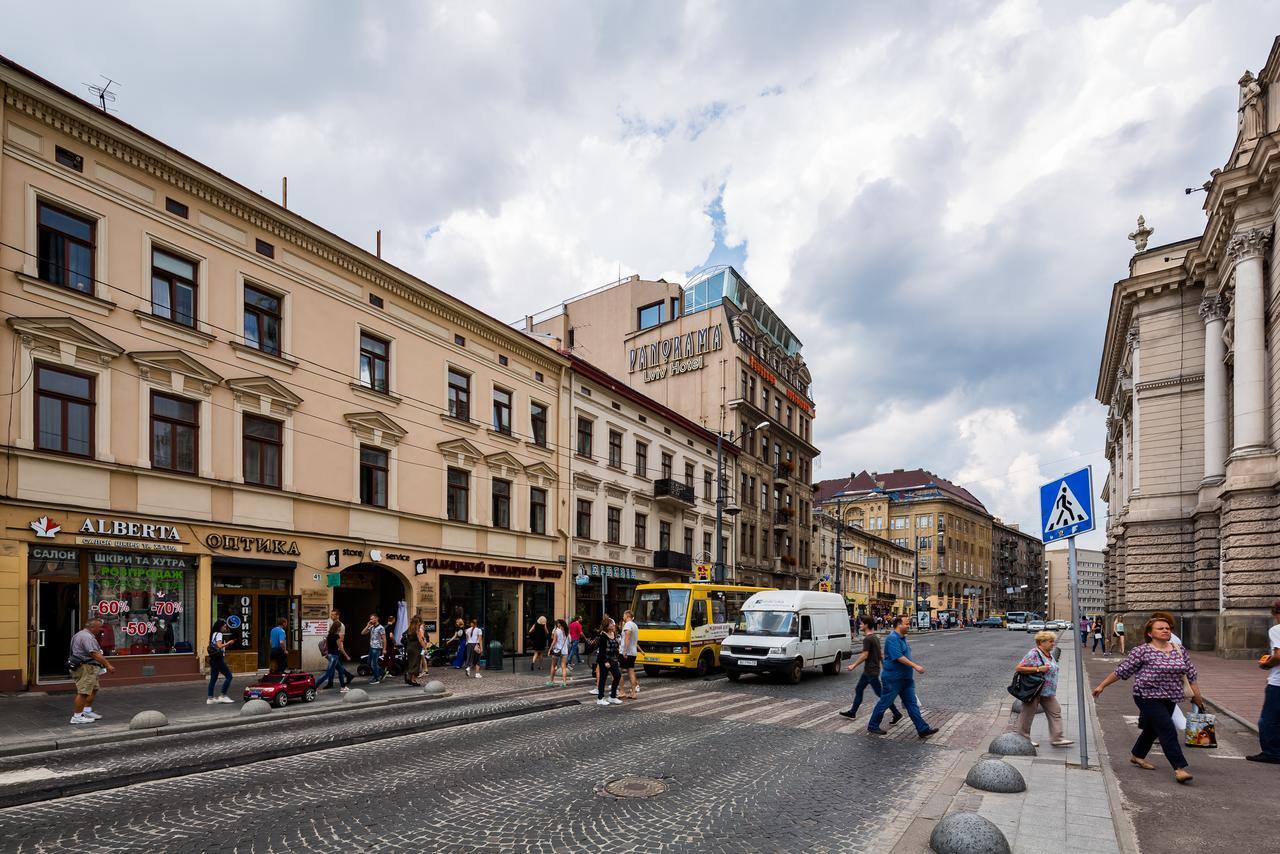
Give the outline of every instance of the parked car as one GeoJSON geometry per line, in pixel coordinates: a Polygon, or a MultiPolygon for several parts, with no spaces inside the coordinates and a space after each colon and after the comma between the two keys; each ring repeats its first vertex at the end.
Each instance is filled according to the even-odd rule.
{"type": "Polygon", "coordinates": [[[774,590],[755,593],[743,604],[738,621],[721,645],[720,661],[730,681],[737,681],[744,672],[779,673],[793,683],[800,682],[804,668],[820,664],[827,675],[839,674],[841,661],[852,655],[852,633],[843,597],[835,593],[793,590],[774,590]]]}
{"type": "Polygon", "coordinates": [[[1067,620],[1050,620],[1045,626],[1050,630],[1063,631],[1070,629],[1071,625],[1067,620]]]}
{"type": "Polygon", "coordinates": [[[976,622],[975,626],[979,628],[1002,628],[1004,624],[1003,620],[998,617],[986,617],[976,622]]]}
{"type": "Polygon", "coordinates": [[[243,698],[246,702],[251,699],[263,699],[279,708],[285,707],[291,699],[307,702],[316,700],[316,680],[313,674],[302,672],[287,672],[283,674],[267,674],[245,688],[243,698]]]}
{"type": "Polygon", "coordinates": [[[1030,621],[1026,626],[1026,631],[1030,633],[1045,631],[1047,627],[1045,622],[1041,620],[1030,621]]]}

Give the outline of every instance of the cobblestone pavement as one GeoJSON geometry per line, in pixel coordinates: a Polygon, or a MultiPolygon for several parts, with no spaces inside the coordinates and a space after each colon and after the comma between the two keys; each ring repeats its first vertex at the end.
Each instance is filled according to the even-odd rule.
{"type": "MultiPolygon", "coordinates": [[[[536,703],[544,697],[581,700],[584,705],[327,749],[323,737],[340,737],[349,725],[321,718],[292,755],[227,769],[0,809],[0,829],[7,851],[294,851],[347,851],[376,846],[389,850],[476,851],[886,851],[959,754],[947,739],[963,733],[964,715],[978,715],[1003,691],[1013,659],[1027,643],[1026,637],[968,633],[927,645],[915,641],[916,656],[932,670],[920,683],[927,713],[946,725],[940,741],[920,742],[905,721],[893,730],[900,738],[872,738],[833,713],[847,704],[854,676],[808,677],[798,686],[659,678],[646,681],[639,702],[604,708],[591,704],[584,685],[541,691],[506,700],[490,697],[439,708],[433,714],[458,714],[484,707],[536,703]],[[667,790],[653,798],[620,798],[604,793],[606,783],[628,774],[660,780],[667,790]]],[[[128,767],[130,747],[122,744],[120,756],[86,751],[77,761],[106,769],[128,767]]],[[[239,733],[219,749],[253,750],[239,733]]]]}

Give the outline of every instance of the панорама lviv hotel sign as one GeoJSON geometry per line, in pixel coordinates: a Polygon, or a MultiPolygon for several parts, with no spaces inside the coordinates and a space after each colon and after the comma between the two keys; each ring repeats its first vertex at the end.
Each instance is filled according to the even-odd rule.
{"type": "Polygon", "coordinates": [[[640,345],[629,350],[629,372],[643,371],[645,383],[706,367],[705,354],[723,349],[722,325],[717,324],[695,331],[661,339],[653,343],[640,345]]]}

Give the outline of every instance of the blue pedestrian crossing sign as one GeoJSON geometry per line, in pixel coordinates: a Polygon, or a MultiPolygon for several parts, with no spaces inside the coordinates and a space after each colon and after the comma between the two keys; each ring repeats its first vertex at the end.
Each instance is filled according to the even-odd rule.
{"type": "Polygon", "coordinates": [[[1093,507],[1091,467],[1086,467],[1043,485],[1040,490],[1042,529],[1042,539],[1045,543],[1074,536],[1093,530],[1095,526],[1093,507]]]}

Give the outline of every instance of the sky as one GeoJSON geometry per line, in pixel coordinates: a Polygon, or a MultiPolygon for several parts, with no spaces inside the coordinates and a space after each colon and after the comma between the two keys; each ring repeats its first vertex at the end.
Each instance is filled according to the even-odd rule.
{"type": "MultiPolygon", "coordinates": [[[[117,80],[117,116],[274,200],[289,176],[289,208],[370,251],[381,228],[385,259],[507,321],[628,274],[683,282],[709,264],[732,263],[800,338],[814,379],[816,478],[921,466],[968,487],[999,517],[1038,532],[1038,485],[1089,464],[1098,490],[1105,478],[1103,407],[1093,399],[1112,284],[1126,275],[1136,217],[1145,213],[1154,246],[1201,233],[1203,194],[1185,195],[1224,162],[1235,138],[1238,77],[1264,63],[1280,19],[1269,2],[850,2],[245,3],[190,4],[176,21],[171,4],[120,1],[107,12],[89,3],[29,4],[5,11],[0,53],[79,95],[104,75],[117,80]]],[[[1087,548],[1105,544],[1100,530],[1080,539],[1087,548]]]]}

